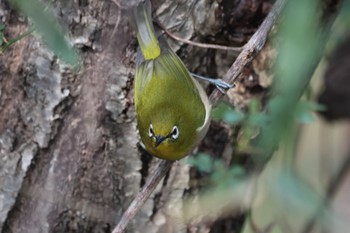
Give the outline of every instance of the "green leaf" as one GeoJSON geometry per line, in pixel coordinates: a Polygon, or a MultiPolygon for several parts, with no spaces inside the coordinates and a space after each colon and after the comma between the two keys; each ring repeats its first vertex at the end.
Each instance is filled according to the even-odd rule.
{"type": "Polygon", "coordinates": [[[213,119],[220,120],[224,120],[226,123],[231,124],[236,124],[244,120],[245,116],[243,113],[236,111],[233,109],[232,109],[230,105],[222,103],[219,104],[219,105],[212,110],[212,115],[213,119]]]}
{"type": "Polygon", "coordinates": [[[315,119],[314,115],[313,114],[314,111],[320,111],[325,109],[325,107],[324,106],[314,102],[301,101],[297,104],[296,109],[296,117],[299,122],[304,123],[310,123],[314,121],[315,119]]]}
{"type": "Polygon", "coordinates": [[[217,185],[219,187],[225,188],[236,185],[237,184],[241,182],[245,177],[245,172],[243,168],[239,166],[234,166],[230,168],[226,168],[222,162],[221,160],[217,160],[214,162],[219,162],[214,165],[214,169],[212,174],[210,178],[212,182],[213,183],[217,185]]]}
{"type": "Polygon", "coordinates": [[[45,5],[37,0],[28,0],[24,1],[18,0],[11,0],[20,11],[24,14],[31,19],[36,29],[42,36],[47,45],[58,57],[62,59],[69,64],[73,65],[78,62],[78,56],[64,38],[64,34],[62,29],[53,15],[45,9],[45,5]]]}
{"type": "Polygon", "coordinates": [[[236,178],[240,178],[245,175],[246,175],[245,172],[245,171],[242,167],[238,166],[236,166],[232,167],[229,171],[229,173],[232,177],[236,178]]]}
{"type": "Polygon", "coordinates": [[[249,125],[254,126],[262,126],[266,124],[270,121],[269,119],[269,115],[267,115],[264,113],[261,113],[251,116],[250,115],[247,121],[249,125]]]}
{"type": "Polygon", "coordinates": [[[212,166],[213,162],[210,156],[206,154],[202,153],[201,153],[196,156],[197,157],[192,157],[188,158],[187,162],[191,165],[197,167],[197,169],[203,172],[209,172],[212,170],[212,166]]]}

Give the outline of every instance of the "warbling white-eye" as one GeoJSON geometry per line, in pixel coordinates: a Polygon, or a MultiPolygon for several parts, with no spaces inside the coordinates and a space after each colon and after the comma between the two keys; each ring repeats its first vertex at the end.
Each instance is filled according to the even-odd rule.
{"type": "Polygon", "coordinates": [[[207,96],[200,84],[193,78],[179,57],[171,49],[164,40],[158,41],[155,34],[151,18],[150,1],[143,2],[133,8],[132,17],[132,22],[135,29],[140,48],[137,56],[134,86],[134,98],[138,128],[141,138],[146,150],[151,154],[157,157],[168,160],[177,160],[182,158],[189,154],[196,145],[205,135],[209,126],[210,104],[207,96]]]}

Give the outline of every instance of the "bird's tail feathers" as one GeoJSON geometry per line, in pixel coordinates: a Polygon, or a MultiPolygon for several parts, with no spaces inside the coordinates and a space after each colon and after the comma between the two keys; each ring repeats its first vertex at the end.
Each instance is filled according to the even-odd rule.
{"type": "Polygon", "coordinates": [[[137,38],[143,55],[146,60],[157,58],[160,54],[160,47],[157,39],[155,35],[154,29],[151,17],[151,4],[149,0],[145,0],[136,6],[138,7],[133,8],[133,18],[132,23],[133,23],[137,33],[137,38]]]}

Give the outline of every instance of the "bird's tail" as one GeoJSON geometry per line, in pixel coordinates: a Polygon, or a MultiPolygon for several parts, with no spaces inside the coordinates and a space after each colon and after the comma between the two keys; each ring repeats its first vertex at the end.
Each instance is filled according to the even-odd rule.
{"type": "Polygon", "coordinates": [[[157,38],[156,38],[151,17],[151,4],[149,0],[145,0],[138,4],[133,10],[133,15],[132,22],[136,31],[139,44],[143,55],[145,60],[156,59],[160,54],[160,47],[157,38]]]}

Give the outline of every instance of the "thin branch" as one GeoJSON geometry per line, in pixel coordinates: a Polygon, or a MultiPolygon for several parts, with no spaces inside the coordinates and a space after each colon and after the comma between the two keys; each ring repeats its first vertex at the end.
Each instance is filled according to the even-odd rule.
{"type": "Polygon", "coordinates": [[[179,41],[183,43],[198,47],[210,49],[224,50],[227,51],[233,51],[237,53],[241,52],[242,51],[242,47],[233,47],[215,44],[211,44],[196,42],[179,37],[174,34],[167,29],[159,22],[155,21],[160,28],[171,38],[177,41],[179,41]]]}
{"type": "Polygon", "coordinates": [[[175,161],[161,160],[154,171],[150,176],[145,184],[124,213],[118,224],[111,233],[121,233],[125,230],[127,225],[139,211],[161,180],[169,170],[174,162],[175,161]]]}
{"type": "MultiPolygon", "coordinates": [[[[233,84],[236,79],[241,73],[246,65],[252,61],[255,57],[263,48],[267,39],[269,33],[273,26],[276,22],[280,15],[287,1],[288,0],[277,0],[273,6],[271,10],[261,25],[251,38],[245,45],[242,51],[233,64],[227,72],[223,78],[223,81],[233,84]]],[[[213,104],[220,98],[222,94],[218,90],[214,90],[210,97],[213,104]]]]}

